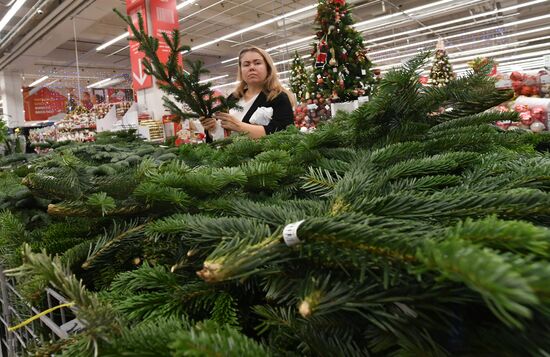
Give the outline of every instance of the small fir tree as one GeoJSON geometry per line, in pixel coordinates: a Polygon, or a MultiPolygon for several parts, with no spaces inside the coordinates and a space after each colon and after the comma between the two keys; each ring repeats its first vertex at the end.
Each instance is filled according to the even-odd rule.
{"type": "Polygon", "coordinates": [[[115,9],[114,11],[129,25],[133,36],[131,39],[139,43],[139,48],[147,57],[142,61],[146,73],[156,78],[158,87],[167,94],[172,96],[175,100],[167,96],[162,97],[166,108],[179,119],[184,119],[205,117],[210,118],[215,112],[222,111],[227,112],[233,108],[237,108],[238,99],[219,96],[211,89],[211,82],[202,83],[200,79],[201,75],[209,73],[200,60],[194,61],[185,60],[189,72],[185,71],[181,65],[180,53],[191,48],[180,43],[181,36],[179,30],[175,29],[170,35],[162,33],[163,38],[170,50],[167,62],[163,63],[158,56],[159,40],[146,32],[142,15],[138,12],[138,29],[133,23],[131,17],[123,15],[115,9]],[[185,103],[190,110],[182,109],[182,103],[185,103]]]}
{"type": "Polygon", "coordinates": [[[306,68],[303,61],[300,57],[296,51],[295,53],[295,57],[292,63],[290,78],[290,84],[292,92],[296,95],[298,102],[302,102],[309,98],[308,85],[308,77],[306,68]]]}
{"type": "Polygon", "coordinates": [[[313,91],[317,97],[330,98],[333,102],[353,100],[360,96],[369,94],[374,81],[371,71],[372,62],[367,58],[361,34],[352,27],[354,22],[348,6],[344,0],[320,0],[317,8],[318,12],[315,22],[317,26],[317,37],[312,53],[314,68],[311,80],[314,89],[313,91]]]}
{"type": "Polygon", "coordinates": [[[444,47],[443,41],[440,39],[437,44],[434,61],[430,71],[429,82],[430,84],[441,87],[447,85],[449,81],[455,78],[455,75],[451,66],[448,55],[444,47]]]}

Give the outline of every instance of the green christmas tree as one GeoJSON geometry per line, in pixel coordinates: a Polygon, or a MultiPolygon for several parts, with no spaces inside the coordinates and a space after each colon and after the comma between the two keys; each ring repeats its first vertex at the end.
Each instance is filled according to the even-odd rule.
{"type": "Polygon", "coordinates": [[[363,37],[351,26],[354,24],[348,4],[343,0],[320,0],[317,9],[317,16],[315,20],[317,31],[317,38],[312,50],[313,64],[313,72],[311,78],[314,96],[329,99],[333,102],[354,100],[360,96],[367,95],[371,92],[374,81],[371,71],[371,63],[366,54],[366,50],[363,45],[363,37]]]}
{"type": "Polygon", "coordinates": [[[437,49],[436,49],[434,61],[430,70],[429,80],[428,83],[439,87],[447,85],[455,76],[447,53],[442,42],[441,38],[438,42],[437,49]]]}
{"type": "Polygon", "coordinates": [[[308,74],[303,61],[300,57],[296,51],[295,56],[292,62],[291,70],[290,75],[290,84],[292,92],[296,95],[298,102],[302,102],[307,99],[309,99],[308,82],[308,74]]]}
{"type": "Polygon", "coordinates": [[[227,111],[238,106],[238,99],[216,95],[212,89],[210,82],[202,83],[200,76],[209,72],[203,65],[201,60],[193,61],[185,60],[189,71],[184,70],[180,58],[182,52],[190,49],[189,47],[180,43],[181,37],[179,30],[175,28],[171,34],[162,33],[163,39],[171,51],[165,64],[158,57],[159,40],[153,36],[147,34],[141,13],[138,13],[138,27],[135,26],[130,16],[125,16],[115,9],[114,11],[127,23],[132,31],[133,39],[139,42],[139,48],[147,57],[142,61],[146,73],[156,78],[158,87],[168,95],[163,97],[163,101],[166,108],[179,119],[198,118],[211,118],[214,113],[220,111],[227,111]],[[186,111],[181,108],[181,103],[185,103],[192,111],[186,111]]]}
{"type": "Polygon", "coordinates": [[[473,72],[442,87],[423,87],[415,76],[428,57],[425,53],[399,69],[389,70],[371,101],[353,113],[341,115],[309,135],[302,135],[292,128],[256,140],[234,137],[221,144],[167,148],[117,137],[108,144],[75,145],[62,150],[11,170],[0,182],[3,208],[0,212],[0,257],[23,251],[24,264],[10,272],[32,297],[48,282],[78,307],[75,313],[85,328],[59,344],[46,342],[40,346],[41,355],[60,354],[75,356],[237,355],[242,356],[496,355],[509,356],[546,355],[550,350],[550,182],[549,133],[503,132],[490,123],[517,118],[518,113],[492,113],[485,110],[512,97],[513,92],[496,90],[493,79],[473,72]],[[23,188],[13,172],[25,175],[23,188]],[[40,207],[47,219],[33,216],[40,207]]]}

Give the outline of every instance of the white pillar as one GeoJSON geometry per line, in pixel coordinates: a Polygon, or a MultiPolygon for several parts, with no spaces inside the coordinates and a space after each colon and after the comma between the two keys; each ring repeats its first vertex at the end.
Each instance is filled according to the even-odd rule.
{"type": "Polygon", "coordinates": [[[162,90],[157,87],[155,78],[153,78],[153,87],[137,91],[137,100],[141,107],[151,114],[153,119],[160,120],[164,114],[168,114],[163,104],[162,98],[164,94],[162,90]]]}
{"type": "Polygon", "coordinates": [[[24,126],[25,122],[24,115],[24,109],[23,96],[21,91],[22,87],[22,82],[20,74],[6,71],[2,71],[0,74],[0,97],[2,104],[4,119],[7,119],[8,127],[17,127],[24,126]]]}

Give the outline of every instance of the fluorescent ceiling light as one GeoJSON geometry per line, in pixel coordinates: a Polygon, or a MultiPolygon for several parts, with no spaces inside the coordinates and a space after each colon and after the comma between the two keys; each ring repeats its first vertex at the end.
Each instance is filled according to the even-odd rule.
{"type": "Polygon", "coordinates": [[[103,44],[96,48],[96,51],[100,51],[117,42],[126,38],[130,36],[129,32],[126,32],[109,41],[103,44]]]}
{"type": "Polygon", "coordinates": [[[49,76],[43,76],[43,77],[33,82],[28,86],[33,87],[40,83],[41,83],[49,78],[49,76]]]}
{"type": "Polygon", "coordinates": [[[196,0],[185,0],[185,1],[181,3],[176,6],[176,10],[179,10],[189,5],[195,4],[196,0]]]}
{"type": "MultiPolygon", "coordinates": [[[[488,52],[481,52],[485,49],[479,49],[479,54],[476,53],[476,57],[488,57],[511,53],[519,51],[523,51],[538,48],[550,47],[550,43],[543,43],[536,45],[529,45],[525,47],[514,48],[500,51],[488,52]]],[[[457,58],[455,57],[461,55],[461,53],[458,53],[454,56],[450,56],[450,58],[458,62],[462,60],[467,60],[472,59],[472,56],[459,57],[457,58]]],[[[546,36],[545,38],[550,38],[550,36],[546,36]]]]}
{"type": "Polygon", "coordinates": [[[282,48],[293,45],[299,43],[314,39],[317,36],[313,35],[311,36],[307,36],[307,37],[292,41],[291,41],[287,43],[276,46],[266,49],[267,52],[270,52],[277,49],[282,48]]]}
{"type": "Polygon", "coordinates": [[[387,20],[394,17],[399,16],[407,15],[411,13],[424,10],[428,8],[451,2],[456,0],[442,0],[437,2],[424,5],[413,8],[412,9],[394,13],[389,15],[383,16],[376,18],[360,22],[353,25],[354,27],[358,27],[380,22],[384,23],[387,20]]]}
{"type": "MultiPolygon", "coordinates": [[[[270,52],[274,50],[282,48],[313,39],[317,36],[313,35],[307,37],[292,41],[291,41],[287,43],[272,47],[265,50],[266,52],[270,52]]],[[[234,58],[227,59],[223,61],[221,61],[221,65],[235,60],[238,60],[238,57],[232,57],[234,58]]]]}
{"type": "Polygon", "coordinates": [[[303,8],[281,15],[259,23],[245,28],[228,34],[214,40],[192,47],[190,51],[193,51],[215,44],[219,42],[253,30],[259,28],[277,21],[281,19],[295,15],[312,9],[317,7],[317,4],[313,4],[303,8]]]}
{"type": "MultiPolygon", "coordinates": [[[[497,9],[479,14],[469,16],[457,19],[439,23],[406,31],[395,34],[380,37],[376,39],[371,40],[367,39],[366,43],[371,43],[375,45],[381,45],[394,42],[396,37],[405,35],[421,31],[449,25],[456,23],[487,16],[502,12],[508,12],[506,11],[516,10],[523,7],[535,5],[539,3],[545,2],[549,0],[535,0],[523,4],[519,4],[500,9],[497,9]],[[375,43],[375,41],[379,41],[391,38],[394,40],[384,43],[375,43]]],[[[412,38],[410,37],[407,37],[400,40],[412,38]]],[[[365,31],[369,29],[364,29],[359,31],[365,31]]],[[[471,26],[471,24],[466,24],[467,26],[471,26]]],[[[492,17],[490,20],[495,21],[492,17]]]]}
{"type": "Polygon", "coordinates": [[[215,80],[227,77],[230,75],[226,74],[224,75],[222,75],[214,77],[199,81],[198,83],[200,84],[209,82],[215,80]]]}
{"type": "Polygon", "coordinates": [[[112,78],[109,78],[102,80],[92,84],[86,87],[89,88],[94,88],[106,83],[107,82],[111,81],[112,78]]]}
{"type": "Polygon", "coordinates": [[[238,56],[233,58],[232,58],[222,61],[221,60],[221,64],[223,64],[236,60],[238,60],[239,57],[238,56]]]}
{"type": "Polygon", "coordinates": [[[117,78],[112,78],[111,80],[107,80],[103,83],[95,86],[95,88],[104,88],[108,86],[111,86],[122,82],[126,79],[123,77],[119,77],[117,78]]]}
{"type": "Polygon", "coordinates": [[[24,4],[27,0],[17,0],[10,8],[3,17],[0,21],[0,30],[1,32],[8,23],[15,15],[24,4]]]}
{"type": "MultiPolygon", "coordinates": [[[[451,45],[446,47],[446,49],[467,46],[480,43],[487,41],[499,40],[502,39],[524,35],[538,32],[550,30],[550,26],[545,26],[547,27],[542,27],[524,31],[520,32],[515,32],[507,35],[494,37],[495,38],[483,39],[469,42],[465,43],[451,45]]],[[[369,56],[381,53],[402,49],[420,44],[418,43],[412,43],[414,44],[400,46],[378,51],[369,52],[369,56]]],[[[434,39],[427,42],[437,42],[439,39],[434,39]]],[[[414,50],[417,51],[421,51],[421,47],[414,50]]]]}
{"type": "MultiPolygon", "coordinates": [[[[550,14],[544,15],[523,20],[516,21],[495,26],[487,28],[480,29],[464,33],[460,33],[458,34],[445,37],[447,40],[452,38],[463,37],[463,36],[473,34],[490,30],[495,29],[499,29],[525,23],[536,21],[538,20],[550,18],[550,14]]],[[[404,55],[396,56],[388,58],[380,58],[373,61],[384,61],[401,58],[405,58],[411,55],[409,54],[404,55]]],[[[431,40],[423,41],[415,43],[415,45],[419,45],[431,43],[435,40],[431,40]]],[[[421,48],[416,49],[421,51],[421,48]]]]}
{"type": "MultiPolygon", "coordinates": [[[[541,16],[533,17],[528,19],[511,22],[500,25],[489,27],[471,31],[449,36],[446,36],[442,39],[447,40],[458,37],[461,37],[465,35],[470,35],[491,30],[497,30],[513,26],[531,22],[548,18],[550,15],[543,15],[541,16]]],[[[420,45],[432,42],[435,40],[431,40],[416,42],[411,45],[420,45]]],[[[377,44],[379,46],[392,43],[396,41],[390,41],[386,42],[377,44]]],[[[416,49],[419,50],[421,49],[416,49]]]]}
{"type": "MultiPolygon", "coordinates": [[[[375,39],[367,39],[366,42],[376,46],[385,44],[394,43],[395,40],[389,41],[385,43],[376,43],[376,41],[380,41],[385,39],[398,37],[427,29],[430,29],[468,20],[486,16],[501,12],[504,12],[517,9],[524,7],[529,6],[548,1],[549,0],[535,0],[523,4],[519,4],[500,9],[494,10],[480,14],[474,15],[459,19],[440,23],[394,34],[380,37],[375,39]]],[[[276,49],[311,40],[315,38],[315,36],[310,36],[299,39],[267,49],[268,52],[276,49]]],[[[421,6],[407,10],[407,13],[425,10],[428,7],[433,7],[443,2],[438,2],[421,6]]],[[[353,26],[357,28],[358,27],[363,26],[371,21],[382,19],[388,19],[397,15],[393,14],[391,15],[383,16],[378,18],[354,24],[353,26]]],[[[226,63],[238,58],[234,58],[221,62],[226,63]]],[[[423,43],[429,43],[437,40],[425,41],[423,43]]],[[[363,32],[369,29],[358,30],[363,32]]],[[[501,26],[490,28],[493,29],[501,26]]],[[[465,25],[470,26],[470,23],[465,25]]],[[[460,34],[461,36],[466,34],[460,34]]],[[[513,24],[518,24],[517,22],[513,24]]],[[[421,43],[416,43],[417,45],[421,43]]]]}

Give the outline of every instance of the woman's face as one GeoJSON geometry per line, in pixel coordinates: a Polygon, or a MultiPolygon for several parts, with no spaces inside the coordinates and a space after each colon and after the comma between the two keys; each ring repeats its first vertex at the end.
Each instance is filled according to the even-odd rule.
{"type": "Polygon", "coordinates": [[[262,56],[258,53],[254,51],[248,51],[243,54],[240,61],[241,67],[241,75],[243,80],[249,85],[263,85],[267,77],[267,66],[262,56]]]}

